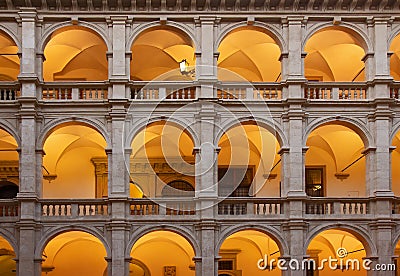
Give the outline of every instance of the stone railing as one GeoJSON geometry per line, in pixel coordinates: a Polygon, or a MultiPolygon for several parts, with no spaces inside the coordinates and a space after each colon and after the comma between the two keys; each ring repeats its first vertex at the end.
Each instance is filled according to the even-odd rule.
{"type": "Polygon", "coordinates": [[[197,89],[196,85],[192,82],[170,82],[165,82],[134,82],[130,84],[130,89],[128,90],[127,97],[133,100],[178,100],[191,100],[196,99],[197,93],[197,89]]]}
{"type": "Polygon", "coordinates": [[[156,215],[165,216],[196,215],[196,203],[194,199],[188,198],[173,198],[169,199],[163,198],[157,198],[153,199],[129,199],[129,214],[132,216],[152,216],[156,215]]]}
{"type": "Polygon", "coordinates": [[[108,98],[108,85],[104,82],[52,82],[50,83],[44,83],[42,86],[42,94],[41,96],[43,100],[59,100],[63,101],[72,100],[103,100],[108,98]]]}
{"type": "Polygon", "coordinates": [[[20,95],[20,87],[18,83],[16,82],[0,82],[0,101],[15,101],[20,95]]]}
{"type": "Polygon", "coordinates": [[[304,98],[311,100],[332,100],[351,101],[364,100],[368,99],[367,90],[367,86],[365,83],[357,82],[348,83],[326,82],[320,82],[314,83],[310,82],[306,85],[304,93],[305,93],[304,98]]]}
{"type": "Polygon", "coordinates": [[[332,215],[334,214],[343,216],[344,215],[365,215],[370,214],[369,199],[359,198],[311,198],[307,200],[306,199],[304,208],[305,214],[312,215],[332,215]]]}
{"type": "Polygon", "coordinates": [[[400,215],[400,197],[396,197],[392,199],[392,214],[400,215]]]}
{"type": "Polygon", "coordinates": [[[390,89],[390,97],[394,99],[400,100],[400,82],[395,82],[391,84],[390,89]]]}
{"type": "Polygon", "coordinates": [[[279,215],[283,214],[283,209],[284,200],[277,198],[245,198],[227,198],[218,203],[218,215],[231,215],[235,216],[238,215],[242,215],[271,216],[279,215]]]}
{"type": "Polygon", "coordinates": [[[279,83],[252,83],[251,85],[247,84],[239,83],[223,83],[218,85],[216,89],[216,95],[219,99],[226,100],[278,100],[282,99],[282,85],[279,83]]]}
{"type": "Polygon", "coordinates": [[[110,206],[107,200],[99,199],[64,200],[52,199],[40,200],[40,212],[42,218],[63,218],[96,217],[107,217],[110,213],[110,206]]]}
{"type": "Polygon", "coordinates": [[[19,205],[17,200],[12,200],[0,199],[0,218],[7,217],[18,217],[19,215],[19,205]]]}

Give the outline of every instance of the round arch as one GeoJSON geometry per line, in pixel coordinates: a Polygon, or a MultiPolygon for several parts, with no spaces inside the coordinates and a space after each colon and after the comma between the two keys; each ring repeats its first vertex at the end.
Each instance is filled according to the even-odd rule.
{"type": "Polygon", "coordinates": [[[131,264],[136,265],[143,269],[144,273],[144,276],[151,276],[150,273],[150,271],[148,267],[141,261],[137,259],[132,259],[130,262],[131,264]]]}
{"type": "Polygon", "coordinates": [[[186,131],[193,142],[194,147],[198,147],[200,144],[198,136],[195,131],[191,126],[191,122],[185,121],[180,118],[172,118],[156,117],[151,118],[147,118],[137,121],[136,125],[132,127],[126,135],[124,144],[126,149],[131,149],[131,145],[135,137],[148,126],[154,123],[163,122],[170,123],[181,129],[186,131]]]}
{"type": "Polygon", "coordinates": [[[106,46],[109,52],[112,48],[112,43],[109,39],[105,32],[97,25],[89,22],[81,21],[76,25],[73,24],[69,21],[64,21],[66,22],[61,22],[57,24],[52,25],[50,28],[45,31],[37,45],[38,47],[37,46],[38,51],[43,53],[45,48],[47,44],[50,40],[51,39],[51,35],[56,31],[66,27],[77,26],[83,27],[87,29],[88,29],[96,34],[102,39],[106,46]]]}
{"type": "Polygon", "coordinates": [[[338,223],[334,224],[330,224],[320,225],[314,228],[308,233],[303,247],[305,251],[306,251],[312,240],[319,234],[327,230],[341,230],[349,233],[354,235],[363,245],[366,251],[367,257],[373,256],[377,256],[377,249],[371,237],[368,232],[364,229],[358,226],[354,225],[345,225],[338,223]]]}
{"type": "Polygon", "coordinates": [[[125,252],[125,256],[129,257],[133,247],[136,242],[141,238],[147,234],[158,231],[169,231],[174,233],[184,238],[192,247],[194,251],[196,257],[201,251],[200,247],[193,233],[192,233],[187,229],[183,227],[172,225],[167,225],[161,224],[163,225],[155,225],[142,227],[138,229],[131,233],[131,238],[128,243],[125,252]]]}
{"type": "Polygon", "coordinates": [[[156,21],[150,22],[146,24],[140,24],[139,26],[132,30],[132,31],[126,42],[126,50],[129,51],[133,45],[133,44],[138,37],[145,32],[150,30],[154,28],[155,29],[164,26],[170,27],[182,32],[189,37],[193,44],[194,49],[200,49],[200,45],[198,41],[197,41],[195,37],[194,30],[186,25],[176,22],[167,20],[166,24],[160,24],[160,21],[156,21]]]}
{"type": "Polygon", "coordinates": [[[21,142],[19,134],[17,132],[14,127],[11,126],[0,122],[0,129],[4,130],[5,131],[13,137],[17,143],[18,147],[19,146],[21,142]]]}
{"type": "Polygon", "coordinates": [[[34,257],[35,255],[35,259],[41,259],[43,250],[44,250],[49,242],[56,237],[61,234],[73,231],[78,231],[86,233],[92,235],[100,241],[103,245],[106,251],[107,257],[111,257],[111,249],[108,242],[103,236],[102,232],[96,229],[80,225],[71,225],[69,226],[63,226],[51,229],[44,234],[36,247],[34,257]]]}
{"type": "Polygon", "coordinates": [[[255,117],[242,117],[240,118],[235,118],[232,120],[230,120],[221,125],[220,130],[217,134],[214,142],[214,146],[217,146],[220,140],[225,133],[229,130],[244,123],[253,123],[256,125],[265,129],[275,136],[281,148],[288,146],[288,142],[286,137],[283,131],[275,122],[255,117]]]}
{"type": "Polygon", "coordinates": [[[304,53],[305,46],[310,38],[316,33],[325,29],[334,28],[338,30],[342,30],[350,32],[350,33],[358,39],[365,53],[373,52],[373,48],[372,43],[369,38],[367,34],[358,26],[354,24],[346,22],[342,22],[339,26],[334,25],[330,22],[325,22],[323,23],[315,24],[315,25],[308,29],[308,30],[302,41],[302,50],[304,53]]]}
{"type": "Polygon", "coordinates": [[[46,140],[54,130],[63,126],[63,125],[67,125],[76,123],[91,128],[96,131],[102,135],[106,142],[109,148],[111,144],[111,139],[108,134],[108,132],[104,126],[99,121],[86,118],[82,117],[73,117],[71,118],[56,119],[49,122],[43,129],[40,133],[37,139],[37,145],[42,149],[46,140]]]}
{"type": "Polygon", "coordinates": [[[374,146],[374,141],[372,136],[369,131],[363,123],[357,120],[351,118],[343,117],[335,116],[337,117],[331,116],[333,117],[328,117],[316,119],[312,123],[308,125],[304,131],[303,136],[303,146],[305,146],[308,138],[312,131],[316,129],[321,126],[329,124],[337,124],[345,126],[349,128],[359,135],[363,142],[366,149],[374,146]]]}
{"type": "Polygon", "coordinates": [[[400,35],[400,25],[398,25],[396,26],[392,29],[390,33],[387,41],[388,45],[387,51],[389,51],[394,39],[398,36],[400,35]]]}
{"type": "Polygon", "coordinates": [[[18,48],[19,49],[21,49],[21,42],[19,38],[14,34],[14,32],[5,26],[1,25],[3,26],[0,26],[0,32],[2,32],[4,33],[12,39],[15,44],[18,48]]]}
{"type": "Polygon", "coordinates": [[[215,252],[219,252],[220,249],[224,241],[231,235],[242,231],[251,230],[257,231],[263,233],[268,236],[273,240],[275,241],[280,251],[282,256],[287,255],[288,255],[289,251],[289,248],[287,243],[278,230],[274,228],[269,226],[254,225],[250,225],[244,224],[246,225],[233,226],[229,227],[220,233],[220,235],[219,239],[215,248],[215,252]]]}
{"type": "Polygon", "coordinates": [[[16,256],[17,259],[18,257],[19,251],[15,249],[18,249],[18,243],[15,236],[10,232],[3,228],[0,228],[0,237],[4,238],[10,245],[13,249],[14,252],[16,256]]]}
{"type": "Polygon", "coordinates": [[[389,136],[389,142],[390,144],[394,141],[393,140],[398,132],[400,131],[400,122],[396,123],[392,128],[389,136]]]}
{"type": "Polygon", "coordinates": [[[400,241],[400,231],[396,231],[394,235],[393,235],[391,247],[393,253],[394,253],[397,245],[400,241]]]}
{"type": "Polygon", "coordinates": [[[278,28],[275,28],[274,26],[266,24],[262,22],[256,21],[250,26],[248,25],[246,21],[242,21],[234,24],[230,24],[226,27],[222,29],[218,36],[214,45],[214,49],[218,49],[218,48],[221,43],[226,37],[231,32],[238,29],[247,27],[251,27],[257,29],[262,32],[266,33],[268,35],[276,42],[280,49],[281,53],[287,52],[287,45],[278,28]]]}

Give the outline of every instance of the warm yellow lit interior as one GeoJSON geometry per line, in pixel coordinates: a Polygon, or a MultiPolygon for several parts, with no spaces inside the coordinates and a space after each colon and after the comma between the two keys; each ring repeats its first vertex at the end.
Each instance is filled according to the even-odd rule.
{"type": "MultiPolygon", "coordinates": [[[[329,259],[329,257],[340,260],[343,260],[343,264],[346,265],[346,262],[350,259],[355,259],[359,261],[360,265],[360,270],[353,269],[335,270],[329,269],[329,264],[325,263],[324,269],[318,271],[318,276],[335,276],[337,275],[366,276],[367,274],[366,270],[362,268],[362,264],[363,260],[366,256],[365,248],[359,239],[349,232],[337,229],[333,229],[324,231],[313,238],[307,249],[307,254],[319,264],[324,259],[329,259]],[[344,248],[349,253],[345,258],[340,258],[336,251],[340,248],[344,248]]],[[[331,264],[335,265],[340,265],[340,261],[331,264]]]]}
{"type": "Polygon", "coordinates": [[[227,70],[218,70],[218,78],[223,81],[235,81],[238,79],[233,79],[234,75],[228,72],[233,72],[239,75],[244,79],[251,82],[271,82],[280,81],[281,65],[279,59],[281,52],[279,47],[273,38],[263,29],[250,27],[236,29],[232,31],[224,38],[219,46],[218,51],[220,54],[218,60],[218,67],[227,70]]]}
{"type": "Polygon", "coordinates": [[[16,141],[13,136],[4,130],[0,128],[0,163],[1,161],[10,160],[18,160],[19,158],[17,150],[18,146],[16,141]]]}
{"type": "Polygon", "coordinates": [[[18,55],[17,57],[18,48],[15,43],[8,35],[1,31],[0,32],[0,54],[1,52],[0,59],[0,81],[16,81],[20,70],[20,61],[18,55]],[[10,53],[12,55],[6,55],[10,53]]]}
{"type": "MultiPolygon", "coordinates": [[[[58,127],[49,135],[44,144],[45,155],[43,159],[43,164],[50,174],[54,174],[58,177],[50,182],[43,180],[43,198],[95,198],[95,168],[91,160],[93,157],[101,157],[106,158],[105,147],[106,149],[106,141],[100,133],[87,125],[81,124],[66,124],[58,127]]],[[[42,174],[47,175],[46,170],[42,174]]]]}
{"type": "MultiPolygon", "coordinates": [[[[275,135],[266,129],[253,123],[249,122],[229,129],[221,138],[218,145],[221,149],[218,156],[218,167],[241,168],[245,168],[248,166],[253,169],[253,182],[249,192],[250,196],[268,197],[269,196],[280,196],[281,163],[280,163],[271,171],[272,167],[281,159],[278,153],[280,145],[275,135]],[[276,178],[267,177],[274,174],[276,178]]],[[[244,175],[236,179],[238,182],[232,184],[238,186],[244,175]]]]}
{"type": "Polygon", "coordinates": [[[0,275],[3,276],[15,276],[16,274],[16,264],[15,260],[14,260],[16,256],[12,247],[7,240],[0,236],[0,275]]]}
{"type": "Polygon", "coordinates": [[[195,50],[192,42],[188,35],[175,28],[169,27],[157,27],[145,31],[138,36],[134,42],[131,49],[132,53],[131,70],[131,79],[137,81],[148,81],[156,79],[162,75],[172,71],[180,74],[173,74],[170,80],[185,80],[189,79],[184,77],[179,73],[179,62],[186,59],[190,66],[195,66],[195,50]]]}
{"type": "Polygon", "coordinates": [[[393,53],[391,57],[390,58],[390,73],[394,80],[399,81],[400,79],[400,35],[397,35],[393,40],[390,46],[390,52],[392,52],[393,53]]]}
{"type": "Polygon", "coordinates": [[[81,231],[71,231],[59,235],[52,239],[46,246],[41,257],[45,260],[42,264],[42,276],[48,275],[57,276],[85,275],[86,276],[107,276],[107,263],[105,259],[107,256],[104,246],[100,240],[92,235],[81,231]],[[45,273],[49,270],[48,274],[45,273]]]}
{"type": "Polygon", "coordinates": [[[324,174],[324,192],[325,196],[340,197],[357,197],[366,195],[365,172],[365,157],[360,160],[343,172],[349,174],[347,179],[339,180],[335,175],[362,155],[361,153],[365,148],[363,141],[358,134],[347,126],[336,124],[329,124],[316,128],[309,136],[306,144],[309,148],[306,153],[305,160],[306,167],[316,167],[323,168],[324,174]]]}
{"type": "Polygon", "coordinates": [[[141,237],[134,245],[131,251],[130,255],[132,259],[130,266],[130,275],[133,276],[140,275],[144,276],[157,275],[168,275],[163,272],[166,267],[175,267],[176,275],[195,276],[195,270],[193,259],[195,255],[193,248],[189,242],[183,237],[173,232],[167,231],[155,231],[141,237]]]}
{"type": "Polygon", "coordinates": [[[108,79],[108,67],[106,55],[107,48],[101,37],[93,31],[87,28],[78,26],[68,26],[60,29],[54,32],[51,37],[44,50],[44,55],[46,59],[43,64],[43,77],[45,81],[102,81],[108,79]]]}
{"type": "Polygon", "coordinates": [[[400,195],[400,172],[399,168],[400,160],[400,131],[398,132],[397,132],[393,139],[392,144],[392,146],[397,147],[392,151],[391,155],[392,167],[392,189],[395,195],[398,196],[400,195]]]}
{"type": "Polygon", "coordinates": [[[281,271],[276,267],[276,263],[281,255],[279,248],[276,242],[266,234],[253,230],[243,230],[235,233],[229,236],[222,244],[219,254],[221,257],[221,261],[232,259],[236,265],[234,270],[237,272],[241,271],[242,274],[233,274],[236,275],[251,275],[253,276],[270,275],[274,276],[281,275],[281,271]],[[276,260],[271,269],[261,270],[257,267],[258,260],[265,257],[267,254],[268,264],[272,259],[276,260]]]}
{"type": "Polygon", "coordinates": [[[365,74],[363,58],[365,53],[360,39],[348,29],[336,27],[328,27],[316,32],[307,42],[304,51],[308,54],[304,60],[305,74],[306,78],[313,81],[333,81],[340,82],[365,81],[365,74]]]}
{"type": "Polygon", "coordinates": [[[149,125],[135,136],[131,144],[132,150],[130,171],[132,179],[140,188],[147,197],[152,197],[159,196],[165,185],[177,179],[186,181],[195,187],[194,178],[194,160],[193,151],[194,143],[189,133],[174,123],[164,121],[160,121],[149,125]]]}

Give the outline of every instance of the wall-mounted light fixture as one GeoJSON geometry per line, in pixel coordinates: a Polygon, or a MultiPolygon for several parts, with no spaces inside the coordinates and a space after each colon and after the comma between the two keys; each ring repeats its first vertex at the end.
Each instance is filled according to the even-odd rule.
{"type": "Polygon", "coordinates": [[[193,69],[189,70],[189,64],[186,59],[183,59],[183,60],[179,62],[180,73],[183,75],[188,76],[189,76],[193,77],[195,73],[195,69],[193,69]]]}

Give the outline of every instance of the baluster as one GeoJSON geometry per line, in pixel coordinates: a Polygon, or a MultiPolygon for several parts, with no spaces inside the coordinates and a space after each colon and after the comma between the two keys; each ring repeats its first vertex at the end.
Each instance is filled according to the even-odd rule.
{"type": "Polygon", "coordinates": [[[42,216],[48,216],[48,206],[45,204],[43,204],[42,207],[42,216]]]}
{"type": "Polygon", "coordinates": [[[359,205],[361,204],[357,203],[354,203],[354,214],[359,214],[359,205]]]}

